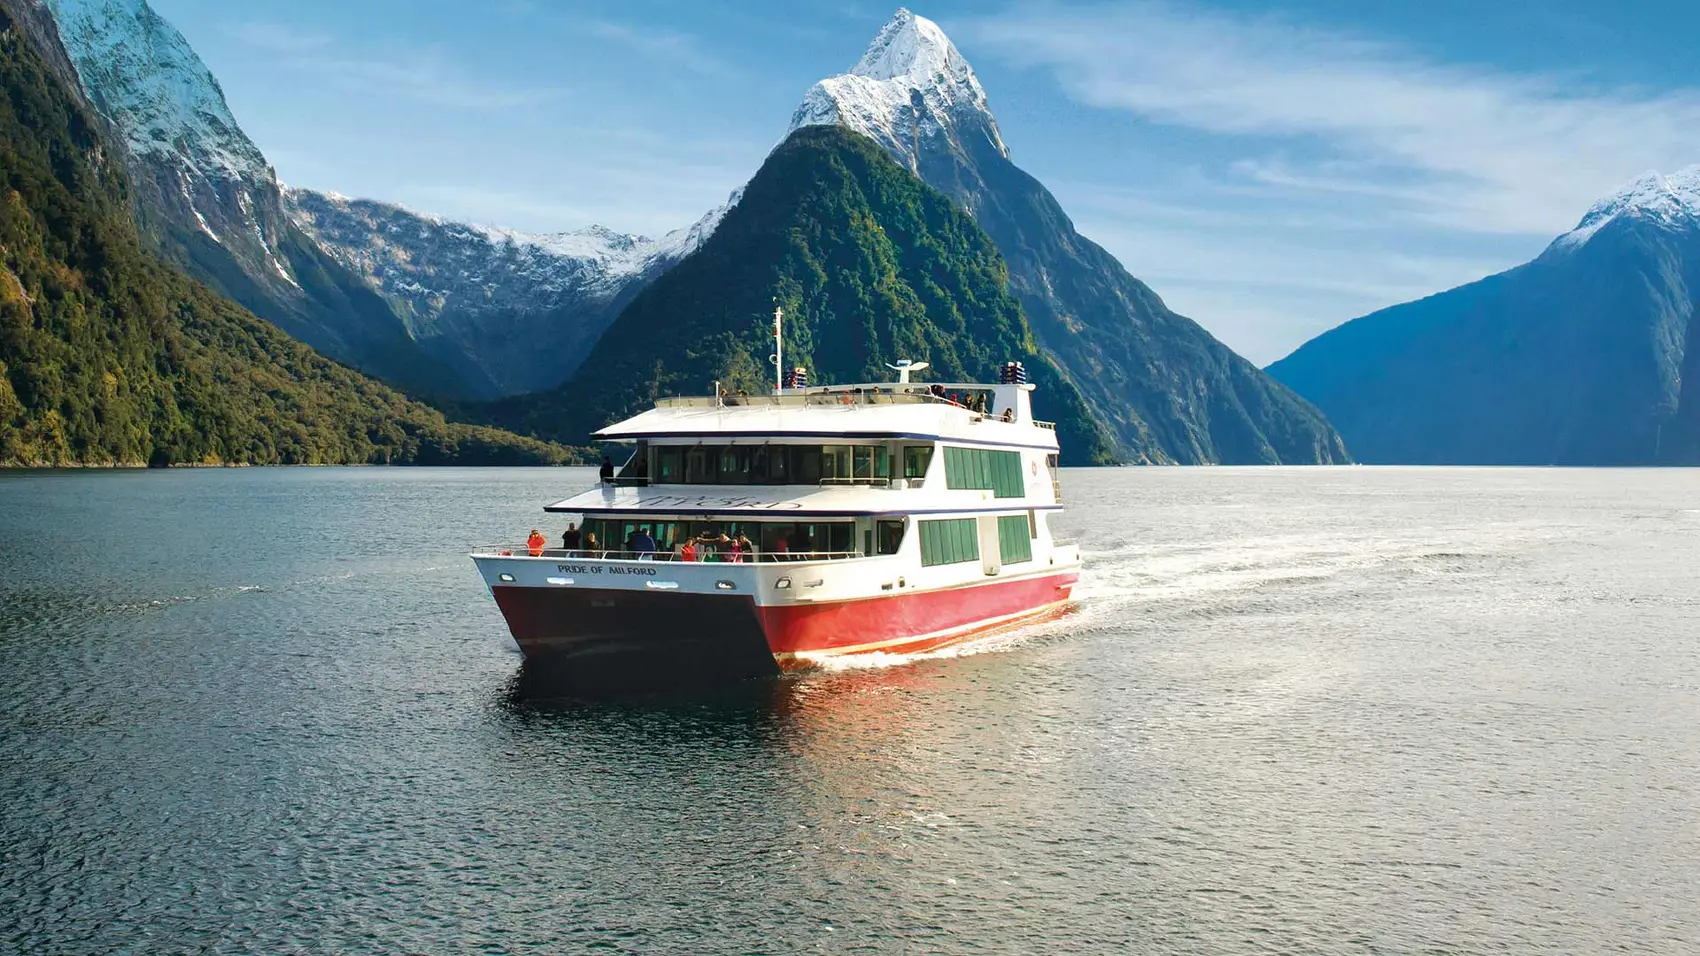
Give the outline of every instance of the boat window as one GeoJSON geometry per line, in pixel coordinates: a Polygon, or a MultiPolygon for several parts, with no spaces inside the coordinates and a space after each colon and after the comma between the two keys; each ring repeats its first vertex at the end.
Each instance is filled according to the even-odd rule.
{"type": "Polygon", "coordinates": [[[680,483],[684,476],[684,449],[677,446],[664,446],[656,449],[656,467],[655,471],[657,483],[680,483]]]}
{"type": "Polygon", "coordinates": [[[977,523],[973,518],[960,519],[923,520],[919,522],[923,566],[935,566],[969,562],[980,559],[977,523]]]}
{"type": "Polygon", "coordinates": [[[717,449],[699,446],[689,449],[686,456],[685,484],[705,484],[716,483],[716,470],[718,459],[717,449]]]}
{"type": "Polygon", "coordinates": [[[884,445],[702,445],[694,446],[661,446],[655,452],[657,483],[709,484],[818,484],[824,481],[878,483],[891,477],[892,465],[890,453],[884,445]]]}
{"type": "Polygon", "coordinates": [[[752,479],[752,462],[754,449],[750,447],[728,446],[720,449],[718,457],[717,484],[749,484],[752,479]]]}
{"type": "Polygon", "coordinates": [[[1010,564],[1026,562],[1032,559],[1031,539],[1028,533],[1028,515],[1018,514],[998,517],[998,536],[1002,564],[1010,564]]]}
{"type": "Polygon", "coordinates": [[[831,445],[821,448],[821,479],[848,479],[852,477],[851,464],[852,446],[831,445]]]}
{"type": "Polygon", "coordinates": [[[877,553],[881,555],[894,555],[899,553],[904,536],[905,524],[902,520],[884,520],[877,522],[876,526],[877,546],[877,553]]]}
{"type": "Polygon", "coordinates": [[[996,498],[1020,497],[1026,494],[1020,452],[946,446],[945,450],[946,484],[949,489],[991,490],[996,498]]]}
{"type": "Polygon", "coordinates": [[[933,455],[933,445],[924,446],[907,446],[903,450],[904,477],[913,483],[925,478],[928,469],[933,455]]]}

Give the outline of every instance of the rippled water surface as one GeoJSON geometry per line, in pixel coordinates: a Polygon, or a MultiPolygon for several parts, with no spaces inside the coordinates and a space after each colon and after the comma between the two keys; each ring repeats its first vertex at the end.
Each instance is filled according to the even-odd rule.
{"type": "Polygon", "coordinates": [[[327,469],[0,475],[0,952],[906,952],[1378,953],[1697,952],[1700,935],[1700,474],[1684,471],[1147,469],[1069,472],[1064,491],[1089,560],[1077,614],[949,656],[876,661],[696,698],[592,703],[537,699],[515,683],[521,661],[464,551],[525,532],[549,502],[591,478],[583,471],[327,469]]]}

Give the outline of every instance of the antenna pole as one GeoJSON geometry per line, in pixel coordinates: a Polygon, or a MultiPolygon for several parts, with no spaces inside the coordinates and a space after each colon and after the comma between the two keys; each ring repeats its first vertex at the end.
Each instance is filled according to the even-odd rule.
{"type": "Polygon", "coordinates": [[[773,322],[773,333],[775,340],[774,362],[775,366],[775,394],[779,395],[783,388],[784,367],[783,360],[782,326],[783,312],[782,307],[776,305],[773,322]]]}

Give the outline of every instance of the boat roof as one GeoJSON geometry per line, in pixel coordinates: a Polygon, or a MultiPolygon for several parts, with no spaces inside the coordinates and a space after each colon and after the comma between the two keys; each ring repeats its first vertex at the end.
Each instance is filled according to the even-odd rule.
{"type": "Polygon", "coordinates": [[[645,517],[672,515],[783,519],[1044,510],[1061,510],[1056,504],[1034,504],[1023,498],[994,498],[991,492],[954,490],[908,489],[901,490],[864,486],[713,486],[705,490],[702,485],[630,486],[603,485],[545,507],[546,512],[605,516],[626,514],[645,517]]]}
{"type": "MultiPolygon", "coordinates": [[[[979,413],[929,394],[930,385],[886,384],[787,389],[779,394],[718,399],[711,397],[661,400],[656,407],[602,429],[595,437],[612,441],[642,440],[759,444],[775,440],[812,440],[828,443],[899,439],[942,440],[977,445],[1057,450],[1054,424],[1023,418],[1026,402],[1014,402],[1014,394],[1000,395],[992,413],[979,413]],[[1002,421],[1001,409],[1012,406],[1020,410],[1015,421],[1002,421]]],[[[942,384],[947,392],[981,391],[990,393],[1030,391],[1031,385],[942,384]]]]}

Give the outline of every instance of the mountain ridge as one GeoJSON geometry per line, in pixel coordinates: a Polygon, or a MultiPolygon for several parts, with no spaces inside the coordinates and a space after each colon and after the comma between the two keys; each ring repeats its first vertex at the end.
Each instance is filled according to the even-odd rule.
{"type": "Polygon", "coordinates": [[[771,387],[771,372],[758,361],[772,349],[770,313],[776,304],[784,306],[786,363],[806,367],[814,384],[887,381],[889,364],[904,358],[932,363],[928,378],[993,381],[1006,360],[1024,361],[1035,384],[1036,414],[1056,418],[1065,461],[1102,462],[1109,451],[1078,393],[1037,349],[1019,305],[1007,290],[1007,268],[992,242],[964,211],[902,167],[872,139],[839,126],[813,126],[796,131],[776,148],[747,186],[742,199],[703,246],[643,290],[610,326],[572,380],[552,394],[507,400],[491,407],[492,422],[544,437],[583,435],[642,409],[664,394],[706,394],[717,381],[734,393],[760,394],[771,387]]]}
{"type": "Polygon", "coordinates": [[[314,352],[182,274],[145,248],[134,220],[122,146],[104,140],[112,132],[78,90],[78,79],[55,49],[57,30],[23,0],[0,0],[0,255],[0,466],[328,463],[559,463],[570,450],[485,428],[447,423],[441,414],[314,352]]]}
{"type": "Polygon", "coordinates": [[[464,389],[452,371],[418,347],[391,308],[353,275],[340,268],[285,217],[275,173],[232,115],[219,84],[181,33],[142,0],[43,0],[55,21],[83,92],[121,137],[142,236],[159,251],[203,282],[330,357],[424,395],[456,395],[464,389]]]}
{"type": "Polygon", "coordinates": [[[1116,436],[1119,460],[1141,463],[1332,463],[1350,461],[1346,446],[1319,410],[1215,339],[1197,323],[1175,313],[1103,248],[1079,234],[1058,202],[1038,180],[1014,165],[973,69],[937,25],[902,8],[880,32],[851,72],[815,83],[792,118],[792,129],[839,124],[873,138],[899,161],[970,213],[992,238],[1008,262],[1012,288],[1026,312],[1039,344],[1088,399],[1096,418],[1116,436]]]}
{"type": "Polygon", "coordinates": [[[1534,260],[1481,280],[1362,316],[1321,334],[1271,366],[1269,371],[1328,411],[1362,460],[1381,463],[1548,465],[1700,464],[1700,187],[1700,166],[1670,176],[1647,175],[1591,206],[1574,229],[1558,237],[1534,260]]]}
{"type": "Polygon", "coordinates": [[[644,285],[698,246],[738,197],[737,193],[689,226],[654,239],[594,225],[570,232],[538,234],[461,222],[378,200],[352,199],[331,193],[283,187],[284,209],[295,224],[342,266],[361,278],[401,316],[416,342],[457,371],[477,397],[490,398],[554,388],[568,378],[615,315],[644,285]]]}

